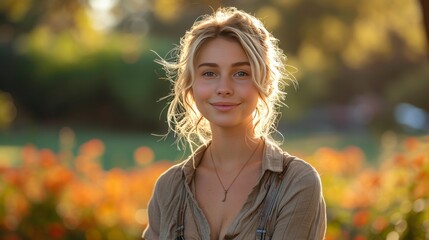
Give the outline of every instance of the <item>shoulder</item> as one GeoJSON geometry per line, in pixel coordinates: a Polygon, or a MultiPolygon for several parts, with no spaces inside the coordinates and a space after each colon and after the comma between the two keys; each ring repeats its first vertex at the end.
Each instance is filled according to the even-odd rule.
{"type": "Polygon", "coordinates": [[[184,179],[183,174],[183,166],[186,162],[183,162],[176,164],[171,167],[161,174],[157,180],[155,186],[155,190],[154,194],[159,195],[157,196],[161,195],[164,200],[169,194],[170,194],[174,193],[177,188],[182,184],[183,184],[184,179]]]}
{"type": "Polygon", "coordinates": [[[321,180],[319,174],[316,169],[307,162],[299,157],[292,155],[285,151],[277,144],[270,141],[266,141],[267,148],[266,149],[266,154],[267,162],[265,163],[267,166],[266,168],[274,172],[279,172],[283,171],[283,181],[282,185],[288,189],[292,188],[296,189],[309,188],[314,188],[315,191],[321,191],[321,180]]]}
{"type": "Polygon", "coordinates": [[[299,192],[305,190],[309,190],[311,189],[314,193],[316,198],[322,197],[322,185],[321,181],[320,176],[316,169],[304,160],[295,156],[290,155],[287,153],[283,153],[284,157],[284,161],[285,161],[288,167],[284,176],[283,182],[288,185],[290,189],[294,189],[299,192]]]}
{"type": "Polygon", "coordinates": [[[285,153],[286,158],[290,158],[289,169],[289,173],[294,175],[294,178],[300,179],[305,178],[315,178],[313,179],[318,180],[320,179],[319,174],[316,169],[307,162],[304,160],[300,158],[286,154],[285,153]]]}
{"type": "Polygon", "coordinates": [[[277,204],[277,213],[276,228],[278,228],[274,234],[273,239],[283,238],[291,236],[294,239],[323,239],[326,226],[326,208],[323,196],[320,178],[318,172],[308,163],[302,159],[288,154],[289,153],[283,153],[287,168],[282,179],[278,194],[279,198],[277,204]]]}

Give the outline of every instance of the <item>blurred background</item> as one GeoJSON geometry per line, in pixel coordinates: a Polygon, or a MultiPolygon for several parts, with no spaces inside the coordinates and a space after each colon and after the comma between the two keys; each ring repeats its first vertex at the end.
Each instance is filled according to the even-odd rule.
{"type": "MultiPolygon", "coordinates": [[[[161,79],[165,73],[154,61],[158,54],[163,58],[178,43],[180,38],[200,14],[210,13],[219,6],[235,6],[257,15],[278,39],[289,60],[290,70],[299,82],[298,89],[290,85],[280,125],[281,132],[291,144],[298,139],[329,134],[357,144],[366,144],[365,148],[370,154],[382,133],[392,131],[405,134],[419,134],[429,131],[429,66],[422,8],[418,1],[349,1],[315,2],[303,0],[239,1],[98,0],[37,1],[25,0],[4,0],[0,5],[0,107],[0,144],[19,145],[31,142],[42,147],[57,147],[59,129],[69,127],[75,131],[79,143],[95,136],[105,140],[110,155],[126,155],[129,150],[142,142],[157,142],[157,138],[150,134],[166,134],[165,115],[162,111],[167,101],[157,101],[169,93],[169,82],[161,79]]],[[[180,152],[166,153],[159,151],[161,158],[176,158],[180,152]]],[[[154,144],[169,146],[171,142],[154,144]]]]}
{"type": "MultiPolygon", "coordinates": [[[[147,172],[152,167],[150,181],[144,180],[147,187],[143,202],[133,204],[142,211],[131,211],[132,218],[139,219],[140,227],[130,230],[133,237],[145,223],[144,207],[158,172],[170,163],[183,158],[186,154],[177,149],[171,136],[163,140],[158,136],[167,133],[164,108],[167,102],[158,100],[170,92],[169,82],[162,79],[164,72],[154,61],[159,56],[164,57],[179,43],[180,38],[200,15],[210,13],[219,6],[235,6],[259,17],[276,37],[288,57],[289,68],[298,82],[298,88],[290,85],[279,125],[286,150],[312,158],[324,147],[336,152],[351,146],[356,150],[352,155],[374,166],[386,157],[385,150],[400,146],[403,139],[410,149],[426,153],[425,137],[429,132],[429,80],[428,47],[429,6],[426,0],[351,0],[347,1],[269,0],[264,1],[122,0],[0,0],[0,167],[6,175],[36,161],[61,164],[72,177],[64,180],[64,184],[79,176],[76,172],[93,170],[88,165],[69,167],[85,156],[95,162],[104,182],[110,175],[123,176],[137,170],[147,172]],[[416,148],[408,141],[410,137],[418,137],[416,148]]],[[[13,232],[31,232],[19,218],[6,219],[12,214],[3,209],[0,213],[0,229],[7,229],[9,239],[29,239],[13,232]]],[[[107,239],[126,239],[124,233],[93,227],[69,238],[60,234],[58,239],[103,239],[107,230],[107,239]]],[[[81,224],[62,218],[59,225],[53,225],[51,233],[59,233],[64,220],[67,231],[75,229],[81,224]]],[[[383,236],[397,239],[407,230],[397,231],[397,220],[393,226],[398,236],[383,228],[383,236]]],[[[54,219],[70,215],[61,206],[52,212],[54,219]]],[[[7,199],[7,180],[0,181],[0,197],[7,199]]],[[[344,232],[340,223],[331,228],[332,237],[344,232]]],[[[359,236],[359,231],[349,230],[348,237],[359,236]]],[[[103,223],[112,228],[112,219],[106,218],[103,223]]],[[[30,207],[24,204],[23,211],[22,215],[28,214],[30,207]]],[[[359,212],[358,216],[367,220],[372,218],[359,212]]],[[[332,155],[322,152],[327,159],[337,159],[332,155]]],[[[424,155],[424,167],[428,164],[428,156],[424,155]]],[[[429,221],[423,221],[425,229],[429,229],[429,221]]],[[[340,158],[349,156],[347,150],[340,158]]],[[[21,196],[28,200],[25,191],[21,196]]],[[[336,239],[349,239],[342,236],[336,239]]],[[[278,133],[275,138],[282,139],[278,133]]]]}

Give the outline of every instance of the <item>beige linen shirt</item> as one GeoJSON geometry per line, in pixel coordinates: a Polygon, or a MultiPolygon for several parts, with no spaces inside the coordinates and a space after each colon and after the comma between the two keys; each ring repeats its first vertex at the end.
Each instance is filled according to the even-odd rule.
{"type": "MultiPolygon", "coordinates": [[[[276,240],[284,239],[293,240],[318,240],[324,238],[326,227],[326,208],[322,193],[321,181],[315,169],[307,163],[284,152],[274,144],[265,141],[262,166],[262,171],[257,184],[252,190],[241,210],[226,232],[225,239],[256,239],[256,230],[259,224],[260,213],[267,194],[268,184],[272,184],[267,177],[262,177],[266,174],[276,174],[282,172],[285,161],[291,161],[280,185],[274,212],[272,215],[274,227],[271,239],[276,240]]],[[[210,240],[210,227],[192,192],[190,187],[196,168],[200,162],[207,147],[203,146],[196,151],[195,155],[167,170],[157,181],[153,195],[148,207],[149,223],[143,234],[143,238],[147,240],[160,239],[175,239],[177,226],[179,203],[182,195],[186,194],[185,205],[184,235],[186,240],[193,239],[210,240]]]]}

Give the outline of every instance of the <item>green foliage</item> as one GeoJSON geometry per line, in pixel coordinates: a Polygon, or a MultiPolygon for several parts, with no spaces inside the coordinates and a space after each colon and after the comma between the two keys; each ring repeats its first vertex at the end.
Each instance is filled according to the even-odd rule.
{"type": "Polygon", "coordinates": [[[108,118],[119,119],[133,119],[134,124],[142,124],[148,126],[157,126],[158,118],[164,103],[157,103],[156,100],[167,94],[168,83],[159,79],[159,72],[160,68],[154,61],[156,55],[149,50],[164,51],[167,42],[157,39],[126,38],[114,35],[106,38],[102,46],[90,53],[74,48],[78,47],[71,37],[59,38],[53,40],[52,44],[59,49],[51,52],[51,47],[38,47],[32,46],[34,40],[29,39],[27,44],[22,47],[26,52],[18,57],[17,61],[20,69],[12,78],[2,83],[15,97],[20,106],[27,109],[43,118],[61,118],[79,115],[86,115],[90,113],[104,115],[108,118]],[[58,57],[57,52],[66,55],[63,51],[67,51],[69,45],[74,45],[68,56],[58,57]],[[133,45],[128,53],[121,46],[133,45]]]}
{"type": "Polygon", "coordinates": [[[350,105],[362,96],[377,96],[386,111],[378,109],[375,117],[366,123],[381,128],[379,132],[394,127],[390,112],[399,102],[407,101],[429,111],[428,95],[421,92],[428,77],[425,38],[421,22],[421,9],[416,1],[389,0],[339,1],[318,1],[300,0],[282,1],[278,0],[260,1],[252,0],[244,2],[231,1],[197,4],[189,0],[171,2],[166,0],[144,1],[117,1],[107,10],[97,9],[92,1],[69,0],[65,1],[49,0],[34,1],[26,0],[4,0],[0,5],[0,67],[6,71],[0,71],[0,89],[11,94],[19,113],[16,117],[38,120],[70,120],[99,125],[140,127],[149,129],[161,127],[158,117],[165,103],[157,103],[158,99],[168,94],[169,88],[168,83],[158,79],[164,75],[159,66],[153,62],[158,57],[148,50],[154,50],[162,56],[175,45],[200,14],[208,13],[220,6],[234,6],[253,13],[263,21],[279,42],[289,59],[289,64],[298,68],[298,72],[294,74],[300,86],[297,92],[290,88],[286,104],[291,107],[284,110],[284,120],[300,120],[310,109],[328,105],[350,105]],[[97,24],[104,19],[100,15],[109,17],[103,20],[115,22],[110,28],[97,28],[97,24]]]}

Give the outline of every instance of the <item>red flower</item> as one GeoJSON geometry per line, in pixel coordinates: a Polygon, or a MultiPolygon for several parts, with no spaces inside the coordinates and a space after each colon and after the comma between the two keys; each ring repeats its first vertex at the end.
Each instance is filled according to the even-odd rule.
{"type": "Polygon", "coordinates": [[[361,227],[366,225],[368,223],[370,215],[368,211],[366,210],[360,210],[354,215],[353,220],[353,225],[357,227],[361,227]]]}
{"type": "Polygon", "coordinates": [[[47,231],[49,236],[54,239],[61,239],[65,236],[66,232],[65,227],[58,223],[52,223],[47,226],[47,231]]]}

